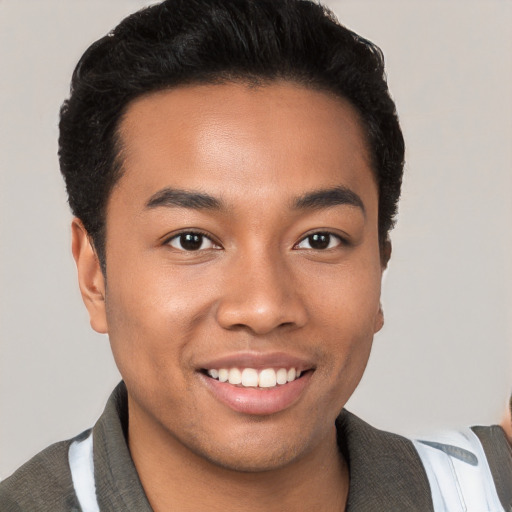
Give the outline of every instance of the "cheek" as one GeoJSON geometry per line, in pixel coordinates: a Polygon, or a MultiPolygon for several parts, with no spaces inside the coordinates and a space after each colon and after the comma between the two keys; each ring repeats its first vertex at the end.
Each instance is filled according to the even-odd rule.
{"type": "Polygon", "coordinates": [[[370,263],[361,259],[350,265],[327,270],[323,276],[317,275],[315,281],[317,286],[309,286],[309,306],[312,332],[320,337],[317,345],[323,349],[324,364],[321,377],[337,382],[330,399],[339,400],[341,391],[343,393],[342,402],[346,401],[361,379],[369,357],[376,325],[380,310],[380,263],[370,263]],[[325,283],[324,287],[319,285],[325,283]]]}
{"type": "Polygon", "coordinates": [[[360,257],[355,257],[346,263],[335,266],[316,267],[315,272],[310,269],[306,268],[302,278],[306,285],[302,291],[309,303],[309,307],[312,311],[312,318],[320,319],[320,325],[333,329],[332,336],[338,329],[339,335],[357,336],[366,337],[373,334],[375,321],[380,309],[381,275],[380,261],[372,255],[366,259],[364,254],[360,257]]]}
{"type": "Polygon", "coordinates": [[[186,354],[186,348],[196,328],[208,312],[210,300],[206,288],[202,293],[197,289],[198,281],[172,269],[164,269],[141,264],[137,269],[124,269],[112,265],[112,270],[107,276],[106,305],[109,336],[115,360],[123,377],[128,378],[128,373],[136,373],[148,376],[152,373],[157,375],[168,373],[176,364],[182,364],[186,354]]]}

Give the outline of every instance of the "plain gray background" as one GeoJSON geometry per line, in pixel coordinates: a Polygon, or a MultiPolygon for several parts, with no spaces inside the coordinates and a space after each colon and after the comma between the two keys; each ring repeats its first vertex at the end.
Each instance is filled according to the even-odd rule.
{"type": "MultiPolygon", "coordinates": [[[[380,45],[386,56],[390,88],[397,103],[407,144],[406,173],[398,226],[393,233],[394,252],[382,294],[387,326],[376,338],[367,373],[348,408],[381,428],[412,434],[444,427],[496,422],[502,414],[512,383],[512,31],[512,5],[508,0],[452,1],[332,1],[328,2],[343,23],[380,45]]],[[[133,0],[33,1],[0,0],[0,477],[4,477],[47,444],[75,435],[93,424],[118,378],[106,337],[93,333],[80,298],[70,251],[70,217],[56,159],[58,109],[67,94],[72,68],[89,44],[112,28],[121,18],[147,2],[133,0]]]]}

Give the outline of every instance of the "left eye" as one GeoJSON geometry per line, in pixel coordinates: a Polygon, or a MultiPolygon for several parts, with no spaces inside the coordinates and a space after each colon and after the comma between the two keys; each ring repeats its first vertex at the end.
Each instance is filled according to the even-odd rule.
{"type": "Polygon", "coordinates": [[[302,240],[296,245],[297,248],[302,249],[324,250],[333,248],[338,246],[343,243],[340,237],[331,233],[325,232],[317,232],[306,237],[302,240]]]}
{"type": "Polygon", "coordinates": [[[175,236],[168,241],[167,243],[174,248],[183,251],[195,251],[213,249],[218,247],[213,241],[204,234],[192,232],[186,232],[175,236]]]}

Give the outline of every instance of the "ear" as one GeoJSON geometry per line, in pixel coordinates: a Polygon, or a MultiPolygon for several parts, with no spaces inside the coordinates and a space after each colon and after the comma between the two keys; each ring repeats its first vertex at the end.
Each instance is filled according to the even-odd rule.
{"type": "Polygon", "coordinates": [[[72,222],[72,251],[77,267],[79,285],[82,297],[89,314],[91,327],[99,333],[105,334],[109,331],[106,318],[105,297],[105,281],[96,251],[88,234],[82,223],[78,218],[74,218],[72,222]]]}
{"type": "Polygon", "coordinates": [[[381,245],[380,243],[380,252],[381,264],[382,272],[386,269],[392,254],[392,245],[390,240],[386,239],[381,245]]]}
{"type": "Polygon", "coordinates": [[[383,304],[379,303],[379,308],[376,315],[374,323],[374,334],[380,331],[384,325],[384,316],[383,312],[382,305],[383,304]]]}
{"type": "MultiPolygon", "coordinates": [[[[392,250],[392,245],[390,240],[386,239],[380,246],[381,268],[381,276],[387,268],[391,256],[392,250]]],[[[382,305],[382,303],[379,303],[379,308],[375,319],[374,328],[374,333],[379,332],[382,328],[384,324],[384,315],[382,305]]]]}

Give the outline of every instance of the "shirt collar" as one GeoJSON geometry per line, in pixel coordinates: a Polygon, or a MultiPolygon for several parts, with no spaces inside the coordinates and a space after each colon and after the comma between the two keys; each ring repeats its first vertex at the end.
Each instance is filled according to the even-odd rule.
{"type": "Polygon", "coordinates": [[[433,507],[428,479],[420,459],[411,441],[401,436],[376,429],[344,409],[336,421],[338,444],[349,465],[350,482],[347,511],[374,511],[402,510],[424,512],[433,512],[433,507]]]}

